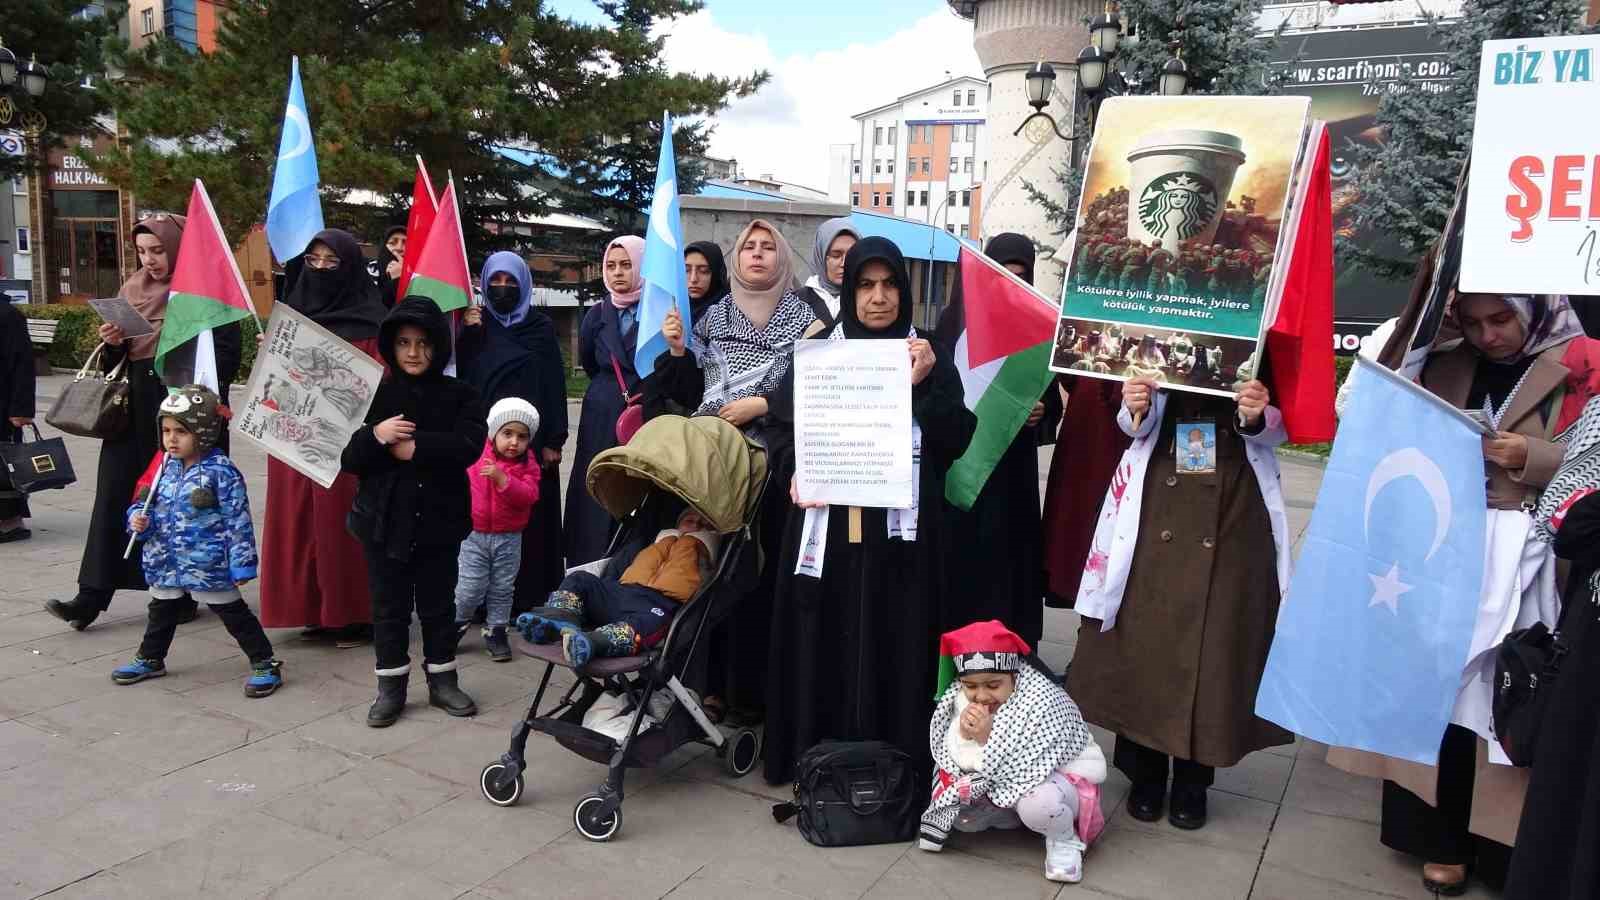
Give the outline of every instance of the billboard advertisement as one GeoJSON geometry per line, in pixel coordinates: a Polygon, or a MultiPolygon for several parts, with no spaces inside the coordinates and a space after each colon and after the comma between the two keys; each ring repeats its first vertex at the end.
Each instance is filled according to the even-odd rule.
{"type": "MultiPolygon", "coordinates": [[[[1333,207],[1335,232],[1341,244],[1352,240],[1365,247],[1399,259],[1407,255],[1397,242],[1374,230],[1357,230],[1354,221],[1354,205],[1361,194],[1355,154],[1356,145],[1380,145],[1385,138],[1376,120],[1382,96],[1414,90],[1444,90],[1450,64],[1430,25],[1404,25],[1346,29],[1328,28],[1277,36],[1274,57],[1287,73],[1282,92],[1311,97],[1311,116],[1327,121],[1332,145],[1333,207]]],[[[1354,353],[1360,338],[1386,319],[1396,315],[1407,301],[1409,282],[1385,278],[1344,265],[1336,273],[1335,339],[1337,352],[1354,353]]]]}

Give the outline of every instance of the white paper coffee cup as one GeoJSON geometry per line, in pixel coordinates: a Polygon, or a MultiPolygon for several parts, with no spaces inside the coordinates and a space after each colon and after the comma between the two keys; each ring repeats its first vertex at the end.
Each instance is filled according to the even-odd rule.
{"type": "Polygon", "coordinates": [[[1131,166],[1129,190],[1128,237],[1146,244],[1158,241],[1169,250],[1190,239],[1209,244],[1213,240],[1236,174],[1246,158],[1239,136],[1218,131],[1185,129],[1153,133],[1143,138],[1127,156],[1131,166]]]}

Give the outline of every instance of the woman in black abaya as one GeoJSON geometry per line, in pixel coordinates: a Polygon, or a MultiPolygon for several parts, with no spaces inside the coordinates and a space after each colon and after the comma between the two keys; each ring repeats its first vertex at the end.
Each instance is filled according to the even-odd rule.
{"type": "MultiPolygon", "coordinates": [[[[1062,412],[1058,393],[1051,387],[1036,404],[1031,415],[995,467],[969,511],[950,508],[949,548],[944,555],[948,591],[940,625],[941,634],[977,621],[1000,620],[1034,647],[1042,637],[1045,577],[1040,505],[1038,448],[1053,443],[1062,412]]],[[[1031,284],[1036,253],[1032,241],[1019,233],[1004,233],[989,239],[984,254],[1031,284]]],[[[940,317],[935,337],[941,353],[954,359],[956,344],[965,327],[965,296],[958,293],[940,317]]]]}
{"type": "Polygon", "coordinates": [[[507,396],[520,398],[535,406],[541,419],[528,449],[541,468],[539,497],[523,535],[521,566],[517,577],[514,608],[517,613],[543,604],[546,596],[558,586],[564,574],[559,467],[568,430],[565,370],[554,325],[543,311],[531,305],[532,275],[524,260],[514,252],[500,251],[487,258],[479,280],[486,306],[468,309],[457,348],[460,377],[479,390],[485,409],[507,396]]]}
{"type": "MultiPolygon", "coordinates": [[[[904,258],[892,242],[871,236],[857,243],[847,256],[839,320],[821,336],[832,339],[905,341],[912,360],[912,412],[921,443],[916,505],[907,511],[837,506],[791,509],[784,539],[773,618],[765,750],[765,778],[775,785],[793,780],[795,760],[809,747],[825,739],[890,741],[908,753],[931,775],[927,746],[929,687],[935,680],[940,595],[937,558],[943,545],[942,497],[946,470],[966,449],[977,423],[963,402],[961,380],[951,360],[911,329],[912,301],[904,258]],[[826,551],[816,556],[817,574],[794,574],[808,528],[826,535],[826,551]]],[[[792,397],[792,369],[786,385],[792,397]]]]}

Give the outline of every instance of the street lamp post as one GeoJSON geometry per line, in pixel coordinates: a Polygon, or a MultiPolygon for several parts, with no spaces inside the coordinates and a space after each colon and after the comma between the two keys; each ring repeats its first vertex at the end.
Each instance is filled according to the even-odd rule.
{"type": "Polygon", "coordinates": [[[924,299],[924,325],[931,331],[935,321],[933,298],[933,288],[934,252],[937,238],[938,222],[941,213],[945,214],[947,222],[948,208],[952,194],[946,181],[946,197],[934,211],[930,220],[930,238],[927,258],[925,262],[926,267],[924,299]]]}
{"type": "MultiPolygon", "coordinates": [[[[1116,52],[1123,39],[1122,24],[1113,3],[1107,2],[1104,13],[1093,20],[1089,26],[1090,42],[1076,57],[1078,91],[1089,103],[1088,115],[1089,135],[1093,133],[1094,123],[1099,105],[1106,97],[1124,95],[1128,89],[1127,80],[1113,64],[1116,52]]],[[[1059,139],[1073,143],[1086,135],[1075,133],[1063,134],[1055,120],[1045,110],[1050,101],[1056,76],[1053,66],[1041,59],[1025,74],[1028,103],[1035,111],[1020,123],[1013,136],[1018,135],[1035,118],[1044,118],[1059,139]]],[[[1174,55],[1164,65],[1157,82],[1158,92],[1164,96],[1180,96],[1187,90],[1188,69],[1174,46],[1174,55]]]]}
{"type": "Polygon", "coordinates": [[[39,63],[35,53],[26,61],[21,61],[14,52],[0,43],[0,127],[19,124],[23,135],[24,165],[30,176],[28,204],[31,262],[32,301],[41,302],[48,298],[44,256],[41,243],[43,223],[42,173],[44,165],[40,136],[48,124],[47,118],[35,103],[46,91],[49,80],[48,70],[39,63]]]}

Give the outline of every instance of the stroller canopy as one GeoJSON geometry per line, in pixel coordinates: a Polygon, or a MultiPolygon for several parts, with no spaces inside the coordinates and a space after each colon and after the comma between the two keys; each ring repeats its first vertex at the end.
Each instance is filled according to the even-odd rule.
{"type": "Polygon", "coordinates": [[[719,532],[733,532],[753,518],[767,474],[767,455],[764,447],[745,437],[736,427],[715,416],[658,416],[641,427],[628,444],[603,451],[594,458],[587,471],[587,490],[602,507],[619,520],[633,512],[655,487],[671,492],[708,519],[719,532]]]}

